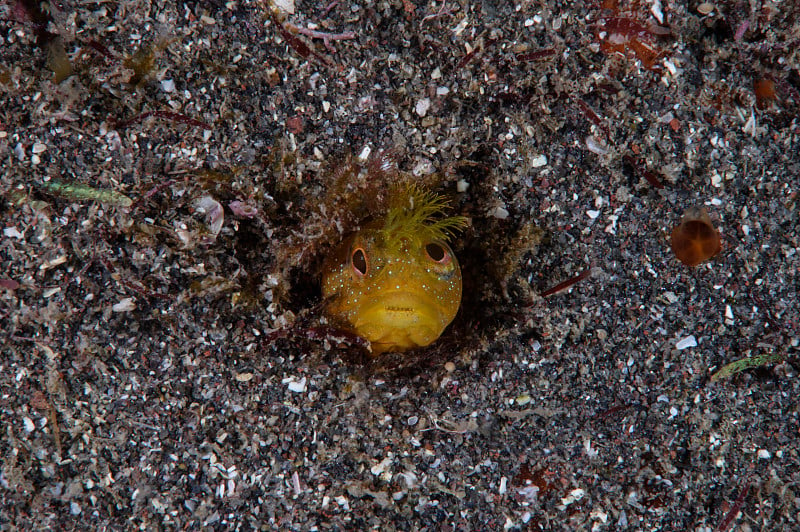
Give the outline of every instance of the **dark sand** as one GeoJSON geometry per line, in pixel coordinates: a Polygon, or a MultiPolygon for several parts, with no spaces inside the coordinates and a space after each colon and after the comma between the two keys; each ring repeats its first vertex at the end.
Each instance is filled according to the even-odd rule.
{"type": "Polygon", "coordinates": [[[0,461],[0,529],[141,529],[424,530],[800,530],[798,252],[800,59],[797,9],[789,2],[643,2],[604,12],[593,2],[348,2],[300,2],[280,27],[261,2],[62,2],[39,27],[16,0],[0,6],[0,129],[2,242],[0,246],[0,461]],[[339,229],[332,174],[345,156],[391,149],[402,169],[422,179],[439,170],[438,186],[473,223],[454,243],[474,297],[445,337],[410,362],[358,363],[359,348],[321,331],[316,266],[339,229]],[[678,263],[669,248],[669,233],[691,205],[704,205],[723,237],[721,254],[693,269],[678,263]],[[750,356],[754,368],[711,381],[720,367],[750,356]],[[538,294],[584,271],[587,278],[545,299],[538,294]],[[54,67],[65,52],[74,74],[55,84],[54,67]],[[754,82],[773,81],[774,95],[764,86],[757,102],[754,82]],[[322,33],[297,36],[290,24],[322,33]],[[89,187],[64,189],[52,180],[89,187]]]}

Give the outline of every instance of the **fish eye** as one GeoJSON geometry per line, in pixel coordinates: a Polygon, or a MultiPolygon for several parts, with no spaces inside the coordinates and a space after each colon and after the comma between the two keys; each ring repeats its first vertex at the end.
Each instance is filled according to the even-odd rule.
{"type": "Polygon", "coordinates": [[[425,250],[429,258],[435,262],[445,264],[450,261],[450,257],[448,253],[442,245],[432,242],[425,245],[425,250]]]}
{"type": "Polygon", "coordinates": [[[362,276],[367,274],[368,268],[367,258],[365,253],[363,249],[359,247],[353,250],[351,257],[351,263],[353,267],[357,274],[362,276]]]}

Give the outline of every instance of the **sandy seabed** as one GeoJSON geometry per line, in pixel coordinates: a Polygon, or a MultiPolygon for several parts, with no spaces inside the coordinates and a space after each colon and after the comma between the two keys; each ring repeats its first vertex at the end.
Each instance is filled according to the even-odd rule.
{"type": "Polygon", "coordinates": [[[54,2],[43,12],[32,2],[10,0],[0,6],[0,217],[3,233],[0,248],[0,529],[547,530],[788,530],[800,528],[798,253],[800,36],[794,2],[410,2],[277,2],[274,11],[262,2],[54,2]],[[320,256],[348,228],[346,192],[333,177],[344,160],[390,150],[401,170],[451,196],[453,209],[472,223],[453,243],[475,296],[443,338],[409,364],[354,362],[359,342],[323,330],[317,273],[320,256]],[[670,250],[670,233],[686,208],[702,205],[722,235],[722,252],[693,269],[680,263],[670,250]],[[549,296],[547,290],[580,274],[581,280],[549,296]],[[719,373],[728,364],[742,360],[743,371],[719,373]]]}

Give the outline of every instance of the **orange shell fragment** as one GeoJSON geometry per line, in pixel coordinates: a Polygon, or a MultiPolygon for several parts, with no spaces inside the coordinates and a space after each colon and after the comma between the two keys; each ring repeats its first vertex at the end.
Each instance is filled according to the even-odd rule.
{"type": "Polygon", "coordinates": [[[756,99],[756,104],[759,109],[764,109],[769,107],[776,99],[775,81],[769,79],[763,78],[754,81],[754,92],[756,99]]]}
{"type": "Polygon", "coordinates": [[[693,267],[712,258],[721,251],[721,240],[719,232],[714,226],[706,210],[701,207],[690,207],[685,212],[679,225],[672,231],[671,240],[672,251],[681,262],[688,266],[693,267]]]}

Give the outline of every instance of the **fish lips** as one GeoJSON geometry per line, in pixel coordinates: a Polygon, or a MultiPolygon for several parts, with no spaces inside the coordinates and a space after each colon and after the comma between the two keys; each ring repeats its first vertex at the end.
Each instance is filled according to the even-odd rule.
{"type": "Polygon", "coordinates": [[[358,318],[353,325],[369,340],[374,344],[392,344],[387,350],[392,347],[407,349],[412,347],[428,345],[436,339],[449,322],[442,314],[433,299],[426,294],[397,291],[381,294],[368,305],[362,308],[358,314],[358,318]]]}

